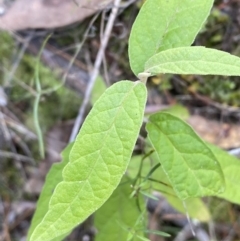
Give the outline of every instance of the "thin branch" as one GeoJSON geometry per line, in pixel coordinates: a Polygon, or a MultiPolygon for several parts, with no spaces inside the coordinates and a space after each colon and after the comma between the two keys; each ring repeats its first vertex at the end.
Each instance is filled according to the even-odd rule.
{"type": "Polygon", "coordinates": [[[61,82],[65,83],[69,72],[73,65],[75,60],[76,60],[77,57],[81,50],[83,45],[86,41],[88,36],[88,34],[90,31],[94,23],[99,15],[100,14],[96,14],[92,19],[89,25],[88,26],[87,30],[85,32],[82,40],[81,43],[78,44],[74,55],[69,64],[65,73],[63,77],[63,81],[61,82]]]}
{"type": "Polygon", "coordinates": [[[44,94],[48,94],[52,92],[56,91],[63,86],[66,82],[69,72],[71,69],[73,65],[76,60],[77,57],[81,50],[83,45],[86,41],[89,33],[91,29],[91,28],[96,20],[98,16],[98,14],[96,14],[92,19],[88,27],[83,36],[83,38],[81,42],[75,46],[76,50],[73,57],[71,59],[64,74],[62,78],[62,80],[60,84],[54,87],[51,87],[45,90],[42,90],[41,93],[44,94]]]}
{"type": "Polygon", "coordinates": [[[51,35],[49,35],[44,41],[39,53],[37,57],[37,60],[35,66],[35,77],[36,93],[37,91],[36,96],[34,102],[33,112],[35,129],[38,137],[39,146],[39,150],[41,158],[43,158],[45,157],[45,153],[44,142],[43,136],[39,120],[38,110],[42,93],[42,89],[41,84],[39,77],[40,59],[44,48],[51,35]]]}
{"type": "Polygon", "coordinates": [[[83,102],[79,110],[78,116],[77,117],[70,137],[69,142],[71,142],[75,139],[81,124],[82,123],[85,110],[89,102],[92,90],[94,86],[95,82],[96,79],[99,73],[99,69],[103,59],[105,50],[108,43],[109,39],[118,10],[118,8],[120,5],[121,0],[115,0],[114,3],[114,7],[113,7],[107,24],[106,27],[103,38],[101,42],[101,46],[98,52],[94,66],[94,68],[90,76],[90,79],[88,84],[83,102]]]}

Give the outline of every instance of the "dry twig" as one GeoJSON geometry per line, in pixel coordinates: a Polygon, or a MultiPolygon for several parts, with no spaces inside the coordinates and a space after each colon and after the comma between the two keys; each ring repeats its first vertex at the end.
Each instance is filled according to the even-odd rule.
{"type": "Polygon", "coordinates": [[[83,102],[79,110],[78,116],[77,117],[70,137],[69,142],[72,142],[75,138],[77,134],[81,124],[83,120],[83,116],[88,103],[89,103],[91,93],[97,77],[99,73],[99,69],[104,57],[104,52],[108,43],[109,38],[111,33],[114,22],[117,15],[119,5],[120,5],[121,0],[115,0],[114,2],[114,6],[112,9],[103,37],[101,42],[101,46],[98,52],[94,66],[93,70],[90,76],[90,79],[88,84],[83,102]]]}

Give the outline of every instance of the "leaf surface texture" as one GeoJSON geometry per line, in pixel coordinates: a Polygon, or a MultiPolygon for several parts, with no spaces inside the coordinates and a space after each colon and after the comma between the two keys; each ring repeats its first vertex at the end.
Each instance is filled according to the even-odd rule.
{"type": "Polygon", "coordinates": [[[49,209],[42,221],[36,228],[31,237],[31,241],[47,241],[67,232],[83,221],[100,207],[110,196],[119,183],[127,167],[129,161],[142,124],[144,111],[146,100],[146,86],[140,82],[121,81],[108,88],[106,91],[98,100],[87,117],[78,135],[69,156],[69,162],[64,169],[62,174],[63,180],[56,188],[50,201],[49,209]]]}
{"type": "Polygon", "coordinates": [[[209,14],[213,4],[213,0],[158,0],[147,0],[142,7],[133,25],[130,36],[129,43],[129,55],[131,70],[137,75],[144,71],[144,65],[149,58],[161,51],[178,47],[190,46],[193,42],[196,36],[202,27],[203,24],[206,20],[209,14]]]}
{"type": "Polygon", "coordinates": [[[222,171],[219,164],[209,148],[207,146],[195,133],[190,126],[181,120],[167,113],[158,113],[151,116],[147,125],[148,136],[159,157],[162,168],[174,189],[177,195],[180,199],[184,200],[190,197],[209,196],[223,191],[224,187],[224,180],[222,171]]]}
{"type": "Polygon", "coordinates": [[[149,59],[146,63],[145,67],[145,71],[154,74],[164,73],[187,74],[213,75],[240,76],[240,58],[225,52],[213,49],[202,47],[178,47],[180,48],[171,49],[167,50],[155,55],[149,59]]]}

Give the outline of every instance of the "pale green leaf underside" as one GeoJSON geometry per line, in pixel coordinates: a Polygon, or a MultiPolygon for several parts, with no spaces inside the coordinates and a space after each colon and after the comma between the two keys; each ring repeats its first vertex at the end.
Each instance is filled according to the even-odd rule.
{"type": "Polygon", "coordinates": [[[206,196],[213,195],[222,191],[224,187],[224,181],[221,169],[215,157],[206,145],[185,122],[167,113],[158,113],[153,115],[149,118],[149,122],[146,127],[150,141],[158,154],[161,165],[175,191],[179,198],[183,200],[190,197],[206,196]]]}
{"type": "Polygon", "coordinates": [[[240,160],[237,158],[228,154],[227,152],[220,149],[215,146],[211,145],[209,145],[210,148],[218,160],[220,164],[223,171],[224,176],[226,185],[226,187],[223,193],[218,194],[217,196],[225,199],[231,202],[238,204],[240,204],[240,194],[239,190],[240,184],[240,174],[239,176],[240,170],[240,160]]]}
{"type": "MultiPolygon", "coordinates": [[[[41,194],[38,200],[36,210],[32,219],[30,228],[28,232],[27,240],[29,240],[34,230],[37,226],[42,220],[46,213],[47,213],[50,199],[52,194],[58,183],[62,182],[62,172],[63,168],[67,165],[69,158],[69,154],[71,149],[73,145],[71,144],[70,144],[63,150],[62,155],[62,162],[53,164],[46,177],[45,183],[42,189],[41,194]]],[[[67,234],[62,237],[57,238],[53,241],[59,240],[62,240],[67,234]]]]}
{"type": "Polygon", "coordinates": [[[107,200],[119,183],[126,169],[134,147],[142,122],[146,99],[146,86],[140,82],[121,81],[110,87],[98,100],[87,117],[77,137],[69,157],[70,162],[66,166],[63,171],[63,180],[56,188],[50,201],[49,210],[42,221],[37,227],[31,237],[31,241],[48,241],[55,237],[67,232],[87,218],[91,214],[95,211],[107,200]]]}
{"type": "Polygon", "coordinates": [[[225,52],[213,49],[209,49],[204,47],[180,47],[176,48],[167,50],[155,55],[148,60],[145,65],[145,71],[151,73],[152,75],[162,73],[188,74],[213,75],[221,75],[236,76],[240,76],[240,58],[225,52]]]}
{"type": "MultiPolygon", "coordinates": [[[[136,199],[130,197],[132,190],[130,180],[125,175],[120,184],[103,206],[95,213],[94,218],[94,223],[97,230],[97,234],[94,241],[123,241],[127,239],[128,233],[122,226],[128,227],[129,228],[133,228],[138,218],[141,214],[136,203],[136,199]]],[[[140,202],[142,202],[141,207],[144,203],[144,200],[140,198],[140,202]]],[[[144,226],[140,227],[143,231],[144,226]]]]}
{"type": "Polygon", "coordinates": [[[189,46],[192,44],[197,34],[200,30],[204,22],[205,22],[213,4],[213,0],[167,0],[147,0],[142,7],[133,25],[130,36],[129,43],[129,56],[131,68],[136,75],[144,70],[144,66],[146,61],[155,54],[164,50],[178,47],[189,46]]]}

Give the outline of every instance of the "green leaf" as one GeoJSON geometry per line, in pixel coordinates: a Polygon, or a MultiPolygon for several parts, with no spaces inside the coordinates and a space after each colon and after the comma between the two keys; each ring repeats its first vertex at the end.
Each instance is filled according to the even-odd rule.
{"type": "Polygon", "coordinates": [[[161,231],[155,230],[146,230],[145,233],[149,233],[158,235],[164,237],[171,237],[171,235],[167,233],[161,231]]]}
{"type": "Polygon", "coordinates": [[[148,197],[150,199],[157,200],[158,202],[158,198],[155,196],[151,194],[144,191],[142,191],[140,190],[139,192],[146,197],[148,197]]]}
{"type": "Polygon", "coordinates": [[[146,61],[155,54],[161,51],[178,47],[190,46],[193,42],[197,34],[200,30],[204,22],[205,22],[213,4],[213,0],[186,0],[182,1],[178,0],[170,0],[166,1],[160,0],[147,0],[142,7],[133,25],[130,36],[129,43],[129,58],[132,71],[137,75],[142,72],[143,72],[146,61]]]}
{"type": "Polygon", "coordinates": [[[226,187],[223,193],[217,194],[217,196],[237,204],[240,204],[240,194],[239,190],[240,184],[240,174],[239,176],[240,170],[240,160],[217,147],[212,145],[209,145],[209,146],[219,162],[223,171],[226,184],[226,187]]]}
{"type": "MultiPolygon", "coordinates": [[[[97,234],[95,238],[96,241],[109,241],[118,240],[122,241],[126,240],[129,232],[129,230],[125,230],[122,226],[123,224],[125,227],[132,228],[136,221],[141,214],[136,203],[136,199],[130,198],[129,197],[132,191],[130,180],[125,175],[121,182],[121,183],[102,207],[95,213],[94,218],[95,227],[97,228],[97,234]]],[[[144,200],[140,198],[141,206],[144,206],[144,200]]],[[[144,229],[144,225],[140,228],[144,229]]]]}
{"type": "MultiPolygon", "coordinates": [[[[70,144],[63,150],[62,155],[62,162],[53,164],[46,177],[45,183],[43,187],[39,198],[37,203],[36,210],[32,219],[30,228],[28,232],[27,240],[29,240],[34,230],[37,226],[42,220],[48,210],[49,202],[53,192],[57,185],[59,183],[63,180],[62,177],[62,172],[63,168],[67,165],[69,158],[69,154],[73,144],[70,144]]],[[[55,239],[56,241],[61,240],[68,234],[64,234],[64,235],[55,239]]]]}
{"type": "Polygon", "coordinates": [[[110,196],[119,183],[126,169],[142,124],[144,109],[146,101],[146,86],[140,82],[121,81],[110,87],[98,100],[87,117],[77,137],[69,157],[70,162],[65,167],[62,174],[63,180],[56,188],[50,201],[49,209],[43,220],[36,228],[31,237],[30,241],[48,241],[60,235],[68,232],[74,227],[83,221],[103,204],[110,196]]]}
{"type": "Polygon", "coordinates": [[[180,48],[171,49],[167,50],[155,55],[148,60],[145,65],[145,71],[151,73],[152,75],[162,73],[188,74],[214,75],[240,76],[240,58],[225,52],[213,49],[209,49],[204,47],[178,47],[180,48]]]}
{"type": "MultiPolygon", "coordinates": [[[[171,185],[166,175],[162,169],[162,167],[160,167],[154,171],[150,178],[154,179],[156,181],[148,181],[148,185],[149,189],[161,192],[172,206],[181,213],[186,214],[188,211],[189,216],[203,222],[208,222],[211,218],[210,214],[206,206],[203,201],[199,198],[190,198],[184,201],[185,202],[186,210],[183,204],[183,201],[178,198],[175,193],[172,189],[170,185],[171,185]],[[165,183],[166,185],[161,184],[161,182],[165,183]]],[[[159,159],[155,152],[152,155],[144,160],[142,168],[142,176],[144,177],[148,175],[150,170],[154,167],[156,163],[159,163],[159,159]]],[[[141,154],[136,156],[132,157],[128,168],[128,172],[127,172],[130,177],[135,178],[138,172],[140,162],[143,157],[141,154]]]]}
{"type": "Polygon", "coordinates": [[[207,146],[195,133],[190,126],[181,120],[167,113],[157,113],[150,117],[146,127],[150,140],[158,155],[162,167],[174,189],[178,197],[183,200],[190,197],[207,196],[216,194],[224,190],[224,178],[220,166],[215,157],[207,146]]]}

